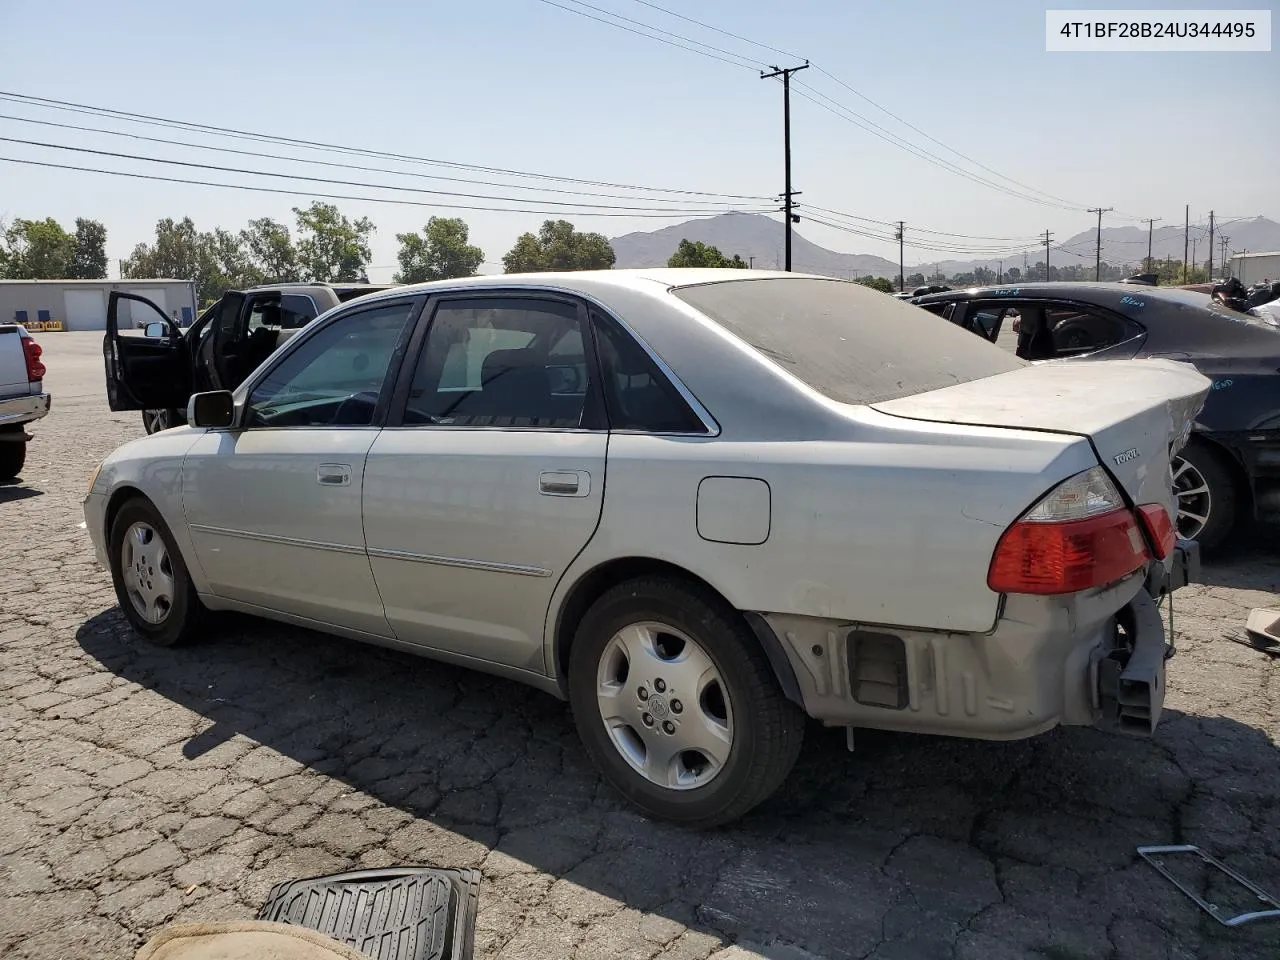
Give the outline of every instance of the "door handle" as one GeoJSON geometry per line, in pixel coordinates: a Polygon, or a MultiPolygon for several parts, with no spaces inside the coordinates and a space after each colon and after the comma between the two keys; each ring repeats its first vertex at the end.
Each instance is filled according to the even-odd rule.
{"type": "Polygon", "coordinates": [[[539,491],[542,495],[568,497],[587,497],[590,493],[590,474],[585,471],[543,471],[539,476],[539,491]]]}
{"type": "Polygon", "coordinates": [[[322,485],[332,485],[345,486],[350,484],[351,472],[350,464],[324,463],[317,466],[317,482],[322,485]]]}

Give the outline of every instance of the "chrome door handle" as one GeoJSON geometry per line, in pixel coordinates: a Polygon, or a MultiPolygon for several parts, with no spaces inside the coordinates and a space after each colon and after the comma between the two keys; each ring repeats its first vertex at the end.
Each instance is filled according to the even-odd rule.
{"type": "Polygon", "coordinates": [[[539,477],[539,491],[542,495],[569,497],[587,497],[590,492],[590,474],[585,471],[543,471],[539,477]]]}
{"type": "Polygon", "coordinates": [[[351,472],[350,466],[346,464],[324,463],[317,466],[317,482],[322,485],[334,485],[345,486],[350,484],[351,472]]]}

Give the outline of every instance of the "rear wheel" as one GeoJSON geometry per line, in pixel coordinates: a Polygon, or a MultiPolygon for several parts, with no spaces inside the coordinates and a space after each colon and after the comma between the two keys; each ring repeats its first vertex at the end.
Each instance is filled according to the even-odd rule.
{"type": "Polygon", "coordinates": [[[711,827],[737,819],[776,791],[794,764],[803,738],[804,714],[784,698],[759,643],[736,612],[705,591],[674,579],[646,578],[626,582],[604,594],[585,614],[577,631],[570,656],[569,691],[576,725],[589,755],[610,784],[649,815],[691,826],[711,827]]]}
{"type": "Polygon", "coordinates": [[[1176,525],[1179,537],[1198,540],[1203,548],[1210,549],[1223,543],[1234,529],[1237,513],[1237,492],[1234,478],[1227,466],[1216,452],[1199,442],[1191,442],[1172,461],[1172,481],[1178,508],[1176,525]]]}
{"type": "Polygon", "coordinates": [[[109,539],[112,578],[120,608],[137,633],[150,643],[166,647],[184,643],[196,635],[204,610],[171,533],[155,506],[147,499],[137,498],[122,505],[112,522],[109,539]]]}
{"type": "Polygon", "coordinates": [[[23,434],[25,428],[21,425],[16,426],[0,427],[0,481],[6,481],[16,478],[21,472],[25,463],[27,441],[14,438],[23,434]]]}

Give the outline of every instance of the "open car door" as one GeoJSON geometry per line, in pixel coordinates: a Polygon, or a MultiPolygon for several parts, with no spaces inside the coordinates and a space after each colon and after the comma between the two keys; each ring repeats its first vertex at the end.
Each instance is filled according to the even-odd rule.
{"type": "Polygon", "coordinates": [[[106,329],[103,346],[108,401],[111,411],[124,411],[152,409],[184,409],[192,392],[192,367],[188,344],[179,325],[148,299],[113,290],[109,296],[106,329]],[[131,322],[123,333],[120,328],[121,301],[126,301],[131,322]]]}

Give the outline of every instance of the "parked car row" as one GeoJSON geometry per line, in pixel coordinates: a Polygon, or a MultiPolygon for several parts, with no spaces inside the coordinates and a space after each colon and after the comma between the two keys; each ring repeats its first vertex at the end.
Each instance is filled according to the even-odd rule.
{"type": "Polygon", "coordinates": [[[1177,540],[1168,461],[1181,451],[1212,383],[1187,364],[1120,358],[1108,364],[1030,364],[966,331],[1009,304],[997,297],[957,324],[853,283],[783,273],[667,269],[486,277],[388,289],[345,302],[300,329],[253,368],[228,371],[217,324],[211,348],[176,337],[129,338],[110,321],[103,348],[112,410],[173,409],[185,402],[188,423],[121,446],[98,467],[84,503],[87,530],[138,635],[163,647],[192,638],[218,609],[257,614],[502,674],[569,700],[586,751],[617,790],[649,814],[700,827],[732,821],[773,793],[796,760],[808,715],[827,724],[992,739],[1024,738],[1064,723],[1149,735],[1161,718],[1168,641],[1156,602],[1195,575],[1196,544],[1177,540]]]}
{"type": "MultiPolygon", "coordinates": [[[[1221,545],[1244,520],[1274,517],[1280,510],[1280,328],[1214,300],[1207,294],[1178,289],[1107,283],[1038,283],[1013,286],[975,288],[916,297],[912,302],[994,343],[1011,317],[1018,317],[1018,355],[1033,361],[1053,360],[1073,362],[1162,357],[1189,362],[1213,382],[1186,446],[1172,459],[1172,480],[1178,496],[1178,534],[1209,548],[1221,545]]],[[[1123,376],[1123,367],[1106,366],[1113,377],[1123,376]]]]}

